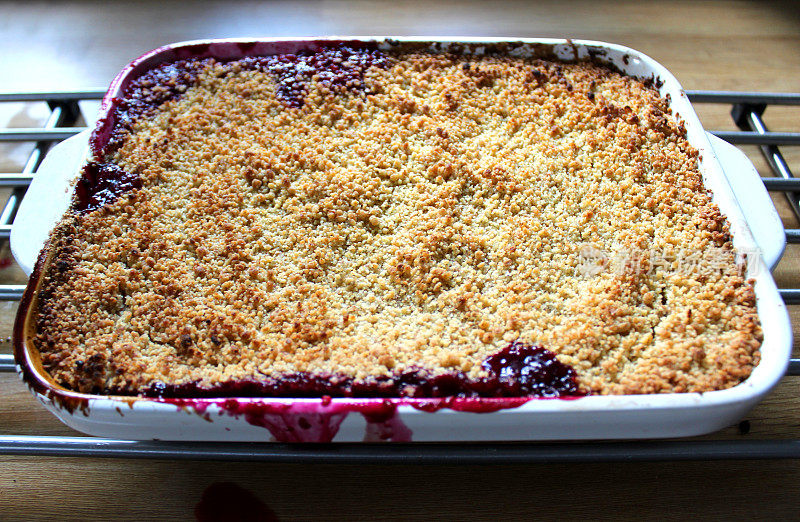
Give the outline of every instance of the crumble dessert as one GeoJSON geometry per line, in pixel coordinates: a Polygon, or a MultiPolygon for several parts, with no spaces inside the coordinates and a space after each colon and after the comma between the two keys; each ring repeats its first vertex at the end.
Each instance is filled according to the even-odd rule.
{"type": "Polygon", "coordinates": [[[39,297],[36,344],[47,372],[62,386],[84,392],[154,395],[413,396],[472,396],[618,394],[704,391],[734,387],[758,364],[761,335],[752,284],[742,277],[724,220],[703,184],[696,152],[685,139],[686,132],[654,85],[589,62],[569,63],[495,55],[473,56],[332,46],[317,52],[227,61],[193,59],[159,66],[134,81],[117,105],[114,133],[77,182],[75,203],[51,236],[51,259],[39,297]]]}

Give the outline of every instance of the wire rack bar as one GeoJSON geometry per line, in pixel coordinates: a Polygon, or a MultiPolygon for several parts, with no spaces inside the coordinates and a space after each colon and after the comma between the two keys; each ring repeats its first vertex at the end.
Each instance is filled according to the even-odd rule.
{"type": "MultiPolygon", "coordinates": [[[[7,228],[11,225],[27,188],[23,186],[14,188],[0,211],[0,226],[7,228]]],[[[45,141],[39,141],[31,153],[22,171],[22,175],[32,175],[38,167],[49,149],[51,142],[45,141]]],[[[51,112],[47,120],[44,125],[44,129],[51,129],[57,127],[65,118],[66,113],[64,106],[56,105],[51,105],[51,112]]],[[[0,239],[7,240],[10,236],[10,228],[7,234],[0,235],[0,239]]]]}
{"type": "MultiPolygon", "coordinates": [[[[51,113],[44,125],[43,130],[52,130],[64,126],[74,125],[81,117],[80,108],[77,101],[59,101],[47,100],[51,113]]],[[[10,228],[18,210],[27,188],[26,186],[16,186],[8,197],[5,204],[0,212],[0,227],[7,228],[7,232],[0,233],[0,241],[10,238],[10,228]]],[[[53,142],[52,140],[38,140],[22,171],[21,175],[30,176],[37,170],[53,142]]]]}
{"type": "Polygon", "coordinates": [[[79,126],[78,127],[62,128],[44,129],[26,128],[4,129],[0,130],[0,142],[50,141],[51,142],[61,141],[77,134],[87,129],[79,126]]]}
{"type": "Polygon", "coordinates": [[[44,101],[52,103],[55,102],[74,102],[86,100],[99,100],[104,97],[106,90],[102,89],[90,89],[92,90],[74,91],[22,92],[16,92],[0,93],[0,102],[35,102],[44,101]]]}
{"type": "Polygon", "coordinates": [[[690,100],[695,103],[705,103],[746,104],[787,105],[800,105],[800,93],[770,93],[748,92],[724,91],[691,91],[685,91],[690,100]]]}
{"type": "MultiPolygon", "coordinates": [[[[762,136],[770,132],[761,117],[768,106],[764,103],[738,103],[733,105],[731,115],[738,127],[744,131],[749,131],[762,136]]],[[[762,143],[758,146],[771,169],[776,175],[785,180],[793,180],[794,176],[789,166],[778,147],[774,144],[762,143]]],[[[800,220],[800,191],[786,191],[785,196],[796,217],[800,220]]]]}
{"type": "Polygon", "coordinates": [[[762,133],[754,131],[711,131],[712,134],[732,144],[737,145],[800,145],[800,133],[792,132],[764,132],[762,133]]]}
{"type": "Polygon", "coordinates": [[[768,191],[800,191],[800,179],[790,178],[792,179],[774,178],[762,178],[761,179],[768,191]]]}
{"type": "Polygon", "coordinates": [[[21,299],[25,289],[25,285],[0,285],[0,301],[18,301],[21,299]]]}
{"type": "Polygon", "coordinates": [[[795,305],[800,304],[800,289],[780,289],[779,292],[786,305],[795,305]]]}
{"type": "Polygon", "coordinates": [[[0,188],[28,187],[32,181],[33,176],[28,174],[10,173],[0,173],[0,188]]]}
{"type": "Polygon", "coordinates": [[[14,359],[13,355],[0,354],[0,372],[12,372],[16,371],[14,359]]]}
{"type": "Polygon", "coordinates": [[[363,443],[311,444],[179,442],[130,441],[87,437],[56,437],[0,436],[0,455],[35,455],[65,457],[106,457],[162,459],[246,461],[313,463],[331,462],[335,463],[454,464],[489,464],[579,462],[621,462],[747,459],[780,459],[800,457],[800,440],[766,440],[598,442],[586,443],[499,443],[481,444],[471,443],[449,444],[416,443],[408,444],[393,443],[373,444],[363,443]]]}

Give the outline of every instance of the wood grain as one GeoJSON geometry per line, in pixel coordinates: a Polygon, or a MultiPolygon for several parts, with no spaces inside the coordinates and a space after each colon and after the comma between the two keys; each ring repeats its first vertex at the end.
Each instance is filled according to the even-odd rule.
{"type": "Polygon", "coordinates": [[[191,519],[196,503],[209,483],[234,482],[255,494],[283,520],[499,520],[647,520],[729,520],[733,519],[788,520],[788,501],[800,494],[800,468],[790,461],[764,463],[735,461],[710,463],[696,462],[641,464],[585,464],[494,466],[320,465],[99,460],[14,458],[5,458],[4,471],[13,487],[3,489],[4,520],[28,520],[53,519],[56,512],[69,520],[140,520],[191,519]]]}
{"type": "MultiPolygon", "coordinates": [[[[795,518],[794,500],[800,495],[800,464],[796,461],[641,463],[508,466],[356,466],[184,462],[24,457],[0,457],[0,519],[191,519],[203,491],[214,482],[233,482],[251,491],[284,520],[335,519],[533,518],[662,519],[751,517],[756,518],[795,518]]],[[[190,7],[177,2],[110,3],[66,1],[58,3],[0,3],[0,90],[52,90],[103,87],[131,58],[166,42],[209,37],[351,34],[567,36],[616,42],[641,50],[669,68],[687,89],[800,91],[800,9],[796,2],[688,2],[516,1],[486,2],[436,1],[317,1],[301,2],[193,2],[190,7]]],[[[747,416],[751,430],[745,435],[737,424],[704,439],[800,438],[800,378],[785,378],[772,395],[747,416]]],[[[13,374],[0,374],[0,434],[77,435],[42,408],[13,374]]],[[[800,287],[800,246],[791,245],[774,274],[781,287],[800,287]]],[[[13,125],[39,124],[42,110],[18,104],[0,107],[0,122],[13,125]]],[[[799,108],[770,107],[764,117],[772,129],[800,131],[799,108]]],[[[728,106],[700,105],[697,109],[706,129],[733,129],[728,106]]],[[[20,168],[30,145],[0,145],[0,165],[4,171],[20,168]]],[[[8,353],[15,303],[0,303],[0,353],[8,353]]],[[[800,227],[781,194],[772,196],[787,227],[800,227]]],[[[0,284],[25,281],[18,268],[0,269],[0,284]]],[[[770,171],[755,147],[743,147],[763,176],[770,171]]],[[[784,149],[793,169],[800,174],[800,150],[784,149]]],[[[800,306],[791,309],[793,325],[800,325],[800,306]]]]}

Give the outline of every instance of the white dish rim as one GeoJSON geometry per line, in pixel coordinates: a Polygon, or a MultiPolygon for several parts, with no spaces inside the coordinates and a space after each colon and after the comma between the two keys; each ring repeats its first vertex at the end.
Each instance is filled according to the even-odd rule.
{"type": "MultiPolygon", "coordinates": [[[[662,94],[671,94],[671,106],[685,124],[689,141],[701,154],[701,168],[707,188],[713,192],[714,198],[729,221],[734,245],[738,248],[755,248],[755,242],[705,133],[684,91],[671,73],[657,62],[637,51],[620,45],[588,40],[544,38],[510,38],[331,36],[325,37],[270,38],[243,38],[212,40],[195,40],[171,44],[146,53],[126,66],[114,80],[101,103],[101,120],[106,117],[125,82],[137,68],[171,51],[191,46],[255,42],[307,45],[311,42],[322,44],[338,41],[381,42],[393,41],[456,45],[465,44],[510,44],[544,45],[567,54],[571,48],[580,58],[588,56],[590,50],[609,52],[615,57],[626,56],[652,71],[661,84],[662,94]]],[[[514,409],[515,414],[558,411],[613,412],[617,411],[698,408],[709,408],[757,400],[768,392],[785,373],[791,348],[791,330],[786,309],[773,280],[762,259],[752,259],[751,268],[756,268],[755,287],[759,314],[764,332],[761,361],[747,380],[729,389],[700,393],[677,393],[609,396],[590,396],[568,400],[530,400],[514,409]]],[[[175,405],[158,399],[81,394],[58,387],[37,369],[27,347],[22,347],[17,356],[27,370],[18,365],[30,386],[33,378],[38,384],[36,392],[51,399],[55,396],[91,402],[91,408],[114,409],[124,404],[155,410],[175,411],[175,405]]],[[[319,402],[319,399],[299,399],[236,397],[237,401],[281,404],[290,403],[319,402]]],[[[333,398],[334,403],[383,401],[387,399],[367,399],[333,398]]],[[[21,306],[17,324],[25,327],[25,311],[30,307],[30,298],[28,306],[21,306]]],[[[428,414],[411,408],[403,408],[403,414],[428,414]]],[[[214,404],[227,399],[195,399],[199,402],[214,404]]],[[[409,399],[388,399],[402,406],[414,401],[409,399]]],[[[32,292],[40,278],[32,277],[33,283],[25,294],[32,292]]],[[[15,332],[15,347],[19,336],[15,332]]],[[[44,262],[43,255],[37,265],[44,262]]]]}

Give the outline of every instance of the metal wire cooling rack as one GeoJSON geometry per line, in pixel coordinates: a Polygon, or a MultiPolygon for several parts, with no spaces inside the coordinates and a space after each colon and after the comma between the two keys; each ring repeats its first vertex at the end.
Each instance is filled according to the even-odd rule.
{"type": "MultiPolygon", "coordinates": [[[[82,437],[0,435],[0,455],[74,456],[212,460],[238,460],[304,462],[374,462],[499,463],[601,461],[693,460],[800,458],[800,440],[699,440],[622,442],[439,444],[411,443],[300,445],[265,443],[201,443],[148,441],[144,442],[82,437]]],[[[769,132],[761,116],[768,105],[800,105],[800,93],[769,93],[690,91],[688,95],[693,103],[728,104],[739,131],[718,131],[712,133],[734,145],[758,145],[775,176],[761,179],[768,190],[784,193],[795,215],[800,219],[800,178],[795,179],[779,148],[785,145],[800,145],[800,132],[769,132]]],[[[51,145],[86,130],[76,125],[81,119],[80,101],[102,99],[103,91],[20,93],[0,93],[0,102],[46,102],[51,113],[42,128],[0,128],[0,142],[32,142],[36,144],[21,173],[0,173],[0,188],[12,189],[0,213],[0,242],[8,239],[19,204],[38,167],[51,145]]],[[[0,285],[0,300],[10,301],[20,300],[25,285],[0,285]]],[[[786,305],[800,305],[800,288],[780,290],[786,305]]],[[[15,372],[13,356],[0,354],[0,372],[15,372]]],[[[786,229],[787,243],[800,243],[800,229],[786,229]]],[[[800,375],[800,359],[791,359],[787,375],[800,375]]]]}

